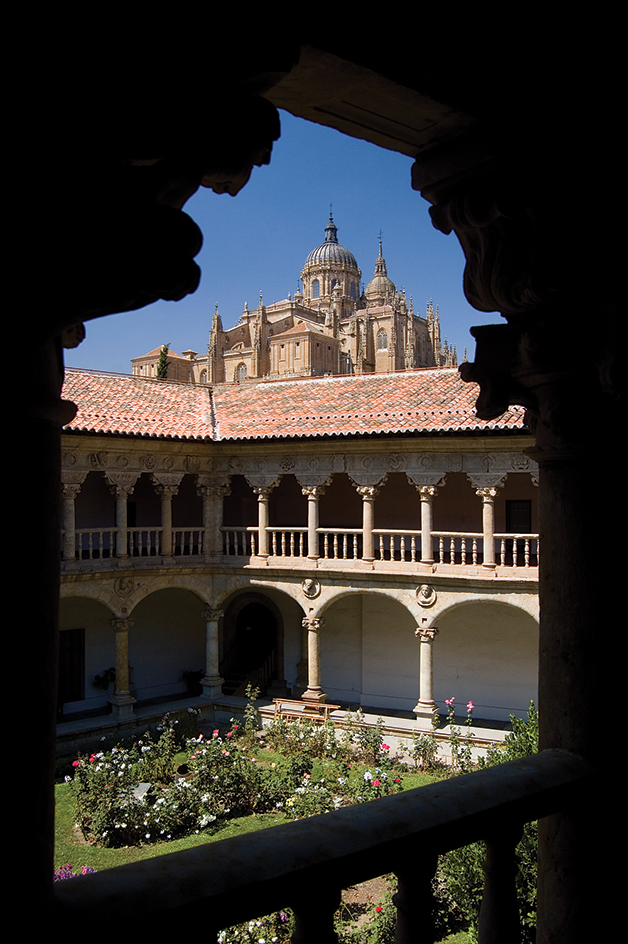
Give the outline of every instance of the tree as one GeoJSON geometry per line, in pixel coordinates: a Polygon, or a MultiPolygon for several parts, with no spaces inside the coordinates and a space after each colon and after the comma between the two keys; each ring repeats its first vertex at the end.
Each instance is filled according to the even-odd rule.
{"type": "Polygon", "coordinates": [[[167,379],[168,373],[168,353],[170,345],[170,342],[161,346],[159,359],[157,367],[157,377],[161,379],[167,379]]]}

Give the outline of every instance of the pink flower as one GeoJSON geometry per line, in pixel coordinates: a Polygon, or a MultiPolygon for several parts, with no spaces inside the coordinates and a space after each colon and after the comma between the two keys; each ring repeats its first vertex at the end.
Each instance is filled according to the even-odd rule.
{"type": "Polygon", "coordinates": [[[373,780],[373,786],[377,786],[381,785],[381,781],[377,780],[373,780]]]}
{"type": "Polygon", "coordinates": [[[80,765],[80,761],[78,760],[76,760],[72,762],[72,766],[74,767],[78,767],[80,765]]]}
{"type": "Polygon", "coordinates": [[[230,752],[227,752],[229,751],[223,749],[222,752],[223,755],[228,757],[229,755],[230,757],[230,752]]]}
{"type": "Polygon", "coordinates": [[[311,774],[308,773],[304,774],[304,779],[310,779],[310,775],[311,774]]]}
{"type": "Polygon", "coordinates": [[[216,728],[213,732],[213,737],[215,738],[219,736],[219,730],[217,729],[216,728]]]}
{"type": "Polygon", "coordinates": [[[227,736],[227,738],[233,737],[232,736],[232,732],[228,732],[226,736],[227,736]]]}
{"type": "Polygon", "coordinates": [[[474,706],[472,701],[470,700],[467,705],[467,711],[470,712],[473,710],[474,706]]]}
{"type": "Polygon", "coordinates": [[[203,740],[203,734],[201,733],[198,738],[199,741],[203,740]]]}
{"type": "Polygon", "coordinates": [[[376,906],[375,911],[378,913],[382,911],[383,910],[382,906],[376,906]]]}
{"type": "Polygon", "coordinates": [[[390,750],[390,746],[387,744],[382,744],[382,750],[386,751],[390,750]]]}
{"type": "Polygon", "coordinates": [[[251,762],[254,763],[256,763],[256,758],[251,758],[251,762]]]}
{"type": "Polygon", "coordinates": [[[396,778],[394,782],[396,783],[400,783],[401,782],[400,778],[396,778]]]}

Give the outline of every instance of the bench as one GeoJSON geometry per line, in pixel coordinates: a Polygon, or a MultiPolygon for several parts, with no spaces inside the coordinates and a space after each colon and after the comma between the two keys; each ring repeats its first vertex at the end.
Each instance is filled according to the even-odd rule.
{"type": "Polygon", "coordinates": [[[274,715],[275,719],[281,717],[292,720],[311,720],[325,722],[329,720],[330,714],[333,710],[338,710],[342,706],[320,702],[310,702],[302,700],[295,700],[284,698],[274,698],[273,702],[275,706],[275,710],[274,715]]]}

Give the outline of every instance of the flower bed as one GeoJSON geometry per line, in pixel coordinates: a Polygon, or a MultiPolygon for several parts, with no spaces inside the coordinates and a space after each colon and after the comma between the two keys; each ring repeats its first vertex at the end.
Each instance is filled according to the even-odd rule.
{"type": "Polygon", "coordinates": [[[166,720],[157,740],[148,734],[130,746],[117,746],[108,751],[79,756],[74,763],[74,776],[71,780],[77,803],[78,823],[85,839],[109,848],[159,842],[210,829],[228,818],[279,810],[287,818],[298,819],[398,792],[402,789],[401,768],[390,757],[390,748],[382,743],[381,730],[364,746],[351,730],[338,734],[332,724],[321,725],[280,722],[260,738],[232,720],[231,728],[224,735],[216,728],[210,737],[186,738],[183,746],[185,762],[177,764],[176,722],[166,720]],[[377,761],[366,769],[359,764],[361,756],[377,761]],[[272,755],[270,748],[282,745],[282,755],[272,755]]]}

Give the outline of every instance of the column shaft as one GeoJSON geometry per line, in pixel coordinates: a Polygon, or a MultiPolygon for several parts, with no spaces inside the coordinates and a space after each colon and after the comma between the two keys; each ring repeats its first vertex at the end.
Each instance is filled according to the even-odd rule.
{"type": "Polygon", "coordinates": [[[305,617],[302,622],[304,627],[308,630],[308,686],[306,691],[302,696],[302,700],[321,703],[326,701],[327,695],[322,691],[320,673],[320,643],[319,632],[324,622],[323,618],[305,617]]]}
{"type": "Polygon", "coordinates": [[[206,660],[205,675],[201,682],[205,696],[212,698],[222,697],[222,686],[224,682],[219,670],[219,620],[224,614],[222,610],[214,609],[207,607],[201,613],[206,622],[206,660]]]}

